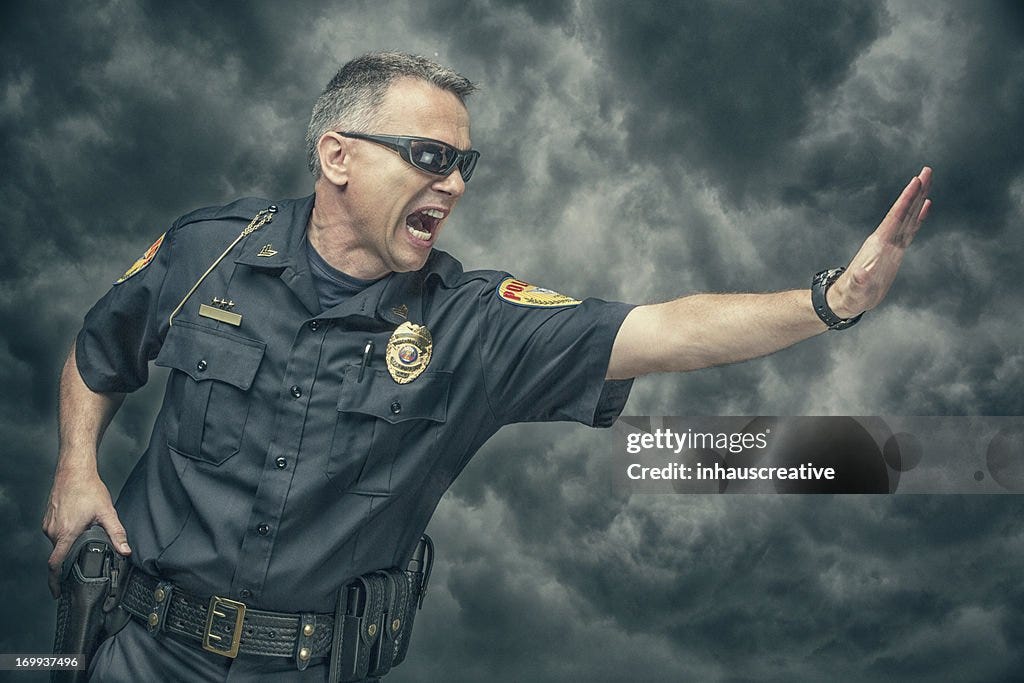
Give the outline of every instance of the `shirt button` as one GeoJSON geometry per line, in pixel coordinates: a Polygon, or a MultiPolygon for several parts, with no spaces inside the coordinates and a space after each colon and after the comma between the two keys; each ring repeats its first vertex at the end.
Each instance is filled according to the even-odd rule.
{"type": "Polygon", "coordinates": [[[262,523],[257,527],[257,531],[259,535],[264,536],[268,535],[270,531],[270,527],[267,523],[262,523]]]}
{"type": "Polygon", "coordinates": [[[396,415],[401,412],[401,405],[399,401],[395,401],[391,403],[390,408],[391,412],[396,415]]]}
{"type": "Polygon", "coordinates": [[[279,469],[285,469],[287,466],[287,460],[283,457],[278,457],[275,461],[276,467],[279,469]]]}
{"type": "Polygon", "coordinates": [[[242,589],[239,593],[239,597],[246,599],[251,597],[252,595],[251,591],[248,589],[242,589]]]}
{"type": "Polygon", "coordinates": [[[302,392],[300,387],[296,385],[293,385],[290,390],[293,397],[297,399],[302,396],[302,392]]]}
{"type": "Polygon", "coordinates": [[[317,331],[320,327],[320,323],[318,320],[314,320],[309,323],[309,327],[313,332],[317,331]]]}
{"type": "Polygon", "coordinates": [[[197,370],[201,372],[206,370],[207,366],[208,365],[206,360],[204,359],[200,359],[202,360],[199,360],[196,366],[197,370]]]}

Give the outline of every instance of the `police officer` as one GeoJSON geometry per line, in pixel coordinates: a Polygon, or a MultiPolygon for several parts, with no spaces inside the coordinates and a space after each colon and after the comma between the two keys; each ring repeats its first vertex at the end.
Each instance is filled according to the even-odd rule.
{"type": "Polygon", "coordinates": [[[63,371],[60,396],[60,456],[43,528],[53,543],[50,586],[71,543],[93,521],[102,525],[133,566],[132,611],[136,618],[101,645],[92,664],[93,679],[243,680],[262,676],[324,681],[345,645],[324,637],[339,629],[339,592],[354,579],[406,563],[442,495],[479,447],[502,426],[513,422],[567,420],[607,427],[620,413],[634,377],[648,372],[688,370],[765,355],[826,330],[847,327],[884,298],[906,249],[929,209],[930,168],[914,178],[847,268],[820,272],[811,289],[758,295],[697,295],[650,307],[570,298],[495,271],[464,271],[458,261],[434,247],[476,166],[465,99],[475,87],[461,75],[421,57],[379,52],[355,59],[339,71],[314,106],[307,139],[315,194],[298,200],[247,199],[185,215],[171,226],[88,313],[63,371]],[[172,371],[151,441],[113,505],[96,467],[96,447],[125,394],[145,384],[150,360],[172,371]]]}

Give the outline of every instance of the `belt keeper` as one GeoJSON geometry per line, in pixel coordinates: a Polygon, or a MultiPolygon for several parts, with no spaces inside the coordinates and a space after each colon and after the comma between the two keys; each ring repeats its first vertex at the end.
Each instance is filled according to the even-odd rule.
{"type": "Polygon", "coordinates": [[[307,668],[314,650],[313,639],[316,633],[317,626],[315,613],[300,613],[300,623],[296,641],[295,658],[296,667],[299,671],[303,671],[307,668]]]}
{"type": "Polygon", "coordinates": [[[154,636],[163,631],[174,588],[172,583],[167,582],[159,582],[151,595],[151,608],[147,616],[147,627],[150,635],[154,636]]]}

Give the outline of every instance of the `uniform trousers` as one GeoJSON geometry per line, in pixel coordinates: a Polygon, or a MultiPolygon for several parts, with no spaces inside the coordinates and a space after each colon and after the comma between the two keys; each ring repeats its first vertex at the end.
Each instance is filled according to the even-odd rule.
{"type": "MultiPolygon", "coordinates": [[[[327,658],[313,658],[305,671],[298,671],[292,658],[243,655],[230,659],[181,642],[163,633],[153,637],[143,625],[132,618],[121,631],[101,644],[90,665],[90,683],[136,683],[140,681],[159,681],[191,683],[237,683],[255,681],[270,681],[288,683],[308,683],[328,681],[327,658]]],[[[380,678],[371,678],[363,683],[377,683],[380,678]]]]}

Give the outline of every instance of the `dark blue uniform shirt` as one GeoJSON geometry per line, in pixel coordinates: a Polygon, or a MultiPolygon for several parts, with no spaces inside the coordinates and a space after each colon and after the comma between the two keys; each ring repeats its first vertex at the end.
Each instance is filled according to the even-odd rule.
{"type": "Polygon", "coordinates": [[[632,383],[604,381],[614,337],[631,306],[590,299],[576,305],[546,308],[520,306],[499,298],[496,287],[509,274],[495,271],[464,272],[458,260],[435,249],[421,271],[391,274],[329,310],[321,310],[309,268],[305,233],[314,199],[279,202],[271,221],[237,243],[168,320],[190,290],[268,201],[249,199],[192,213],[176,221],[148,266],[112,288],[87,315],[75,347],[80,375],[94,392],[129,392],[147,382],[149,360],[172,370],[150,444],[121,491],[116,506],[133,548],[132,560],[145,571],[174,582],[195,595],[219,594],[266,610],[330,611],[340,586],[354,575],[404,563],[445,491],[481,445],[503,425],[517,422],[568,420],[607,427],[621,411],[632,383]],[[406,385],[397,383],[386,370],[385,351],[390,335],[405,320],[427,326],[433,338],[432,357],[424,372],[406,385]],[[242,318],[237,326],[198,314],[201,305],[217,301],[242,318]],[[360,379],[364,350],[371,339],[375,345],[360,379]]]}

